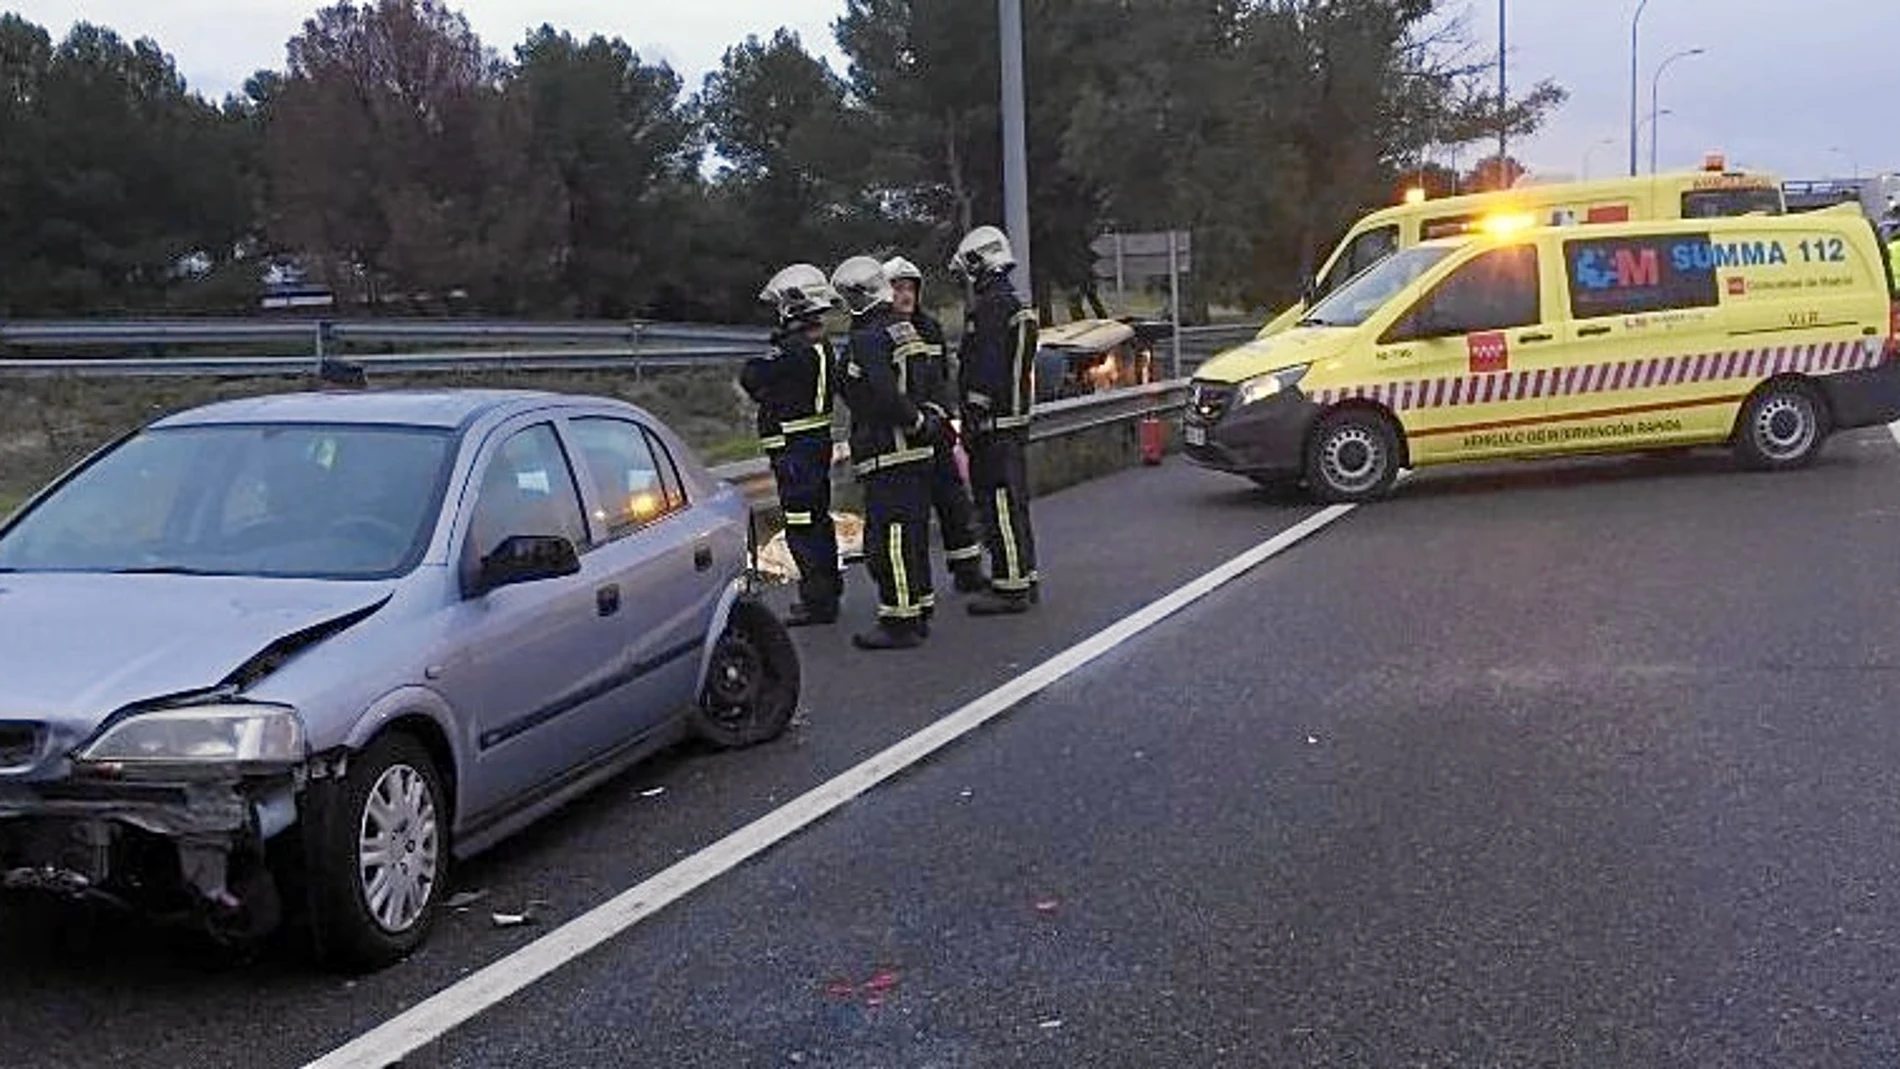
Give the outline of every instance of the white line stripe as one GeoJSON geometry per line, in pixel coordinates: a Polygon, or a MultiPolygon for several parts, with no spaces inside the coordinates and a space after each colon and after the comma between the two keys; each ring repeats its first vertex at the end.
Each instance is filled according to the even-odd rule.
{"type": "Polygon", "coordinates": [[[305,1069],[382,1069],[407,1056],[806,827],[1124,643],[1351,513],[1355,505],[1334,505],[1274,536],[810,791],[438,993],[308,1065],[305,1069]]]}

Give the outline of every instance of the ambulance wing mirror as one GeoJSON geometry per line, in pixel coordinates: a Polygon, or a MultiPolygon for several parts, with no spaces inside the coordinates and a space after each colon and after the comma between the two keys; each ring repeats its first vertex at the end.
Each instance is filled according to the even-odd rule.
{"type": "Polygon", "coordinates": [[[1306,275],[1302,282],[1301,299],[1303,304],[1309,308],[1316,303],[1319,296],[1317,276],[1312,275],[1306,275]]]}

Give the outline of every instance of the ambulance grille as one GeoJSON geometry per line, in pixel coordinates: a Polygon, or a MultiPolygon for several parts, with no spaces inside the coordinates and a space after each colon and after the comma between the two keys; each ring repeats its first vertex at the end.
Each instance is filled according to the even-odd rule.
{"type": "Polygon", "coordinates": [[[1232,385],[1197,383],[1193,387],[1193,392],[1190,404],[1190,414],[1198,421],[1209,424],[1217,423],[1226,415],[1232,404],[1237,391],[1232,385]]]}
{"type": "Polygon", "coordinates": [[[19,722],[0,722],[0,772],[18,771],[32,767],[38,760],[42,743],[42,728],[39,724],[19,722]]]}

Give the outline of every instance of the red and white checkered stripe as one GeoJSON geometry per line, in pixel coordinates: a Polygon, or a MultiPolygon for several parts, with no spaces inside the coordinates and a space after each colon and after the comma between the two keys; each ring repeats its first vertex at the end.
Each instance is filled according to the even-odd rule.
{"type": "Polygon", "coordinates": [[[1397,411],[1467,406],[1555,397],[1609,393],[1743,379],[1752,380],[1786,372],[1825,374],[1868,368],[1880,363],[1883,347],[1877,342],[1848,341],[1642,359],[1611,363],[1325,388],[1314,391],[1311,398],[1322,406],[1356,398],[1368,399],[1397,411]]]}

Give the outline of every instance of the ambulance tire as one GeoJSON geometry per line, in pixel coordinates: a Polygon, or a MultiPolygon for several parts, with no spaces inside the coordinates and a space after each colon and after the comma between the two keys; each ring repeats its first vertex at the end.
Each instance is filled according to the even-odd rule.
{"type": "Polygon", "coordinates": [[[1315,499],[1325,503],[1362,503],[1384,496],[1395,482],[1402,464],[1397,431],[1389,418],[1378,410],[1357,407],[1338,410],[1320,420],[1308,440],[1305,461],[1305,481],[1315,499]]]}
{"type": "Polygon", "coordinates": [[[1733,446],[1741,465],[1752,470],[1763,471],[1788,470],[1808,465],[1820,451],[1829,432],[1827,407],[1817,391],[1804,380],[1790,377],[1773,380],[1759,387],[1745,403],[1735,430],[1733,446]]]}

